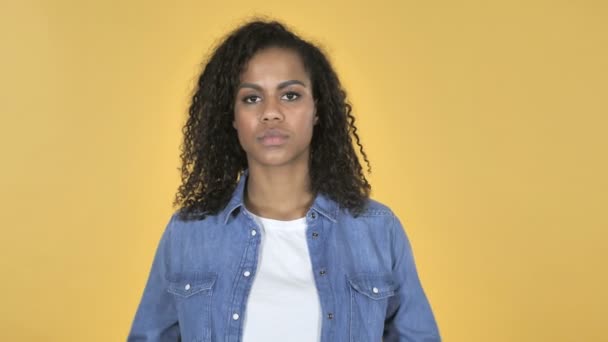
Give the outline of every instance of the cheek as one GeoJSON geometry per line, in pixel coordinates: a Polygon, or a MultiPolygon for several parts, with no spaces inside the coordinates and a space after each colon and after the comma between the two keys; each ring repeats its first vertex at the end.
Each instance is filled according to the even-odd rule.
{"type": "Polygon", "coordinates": [[[233,128],[242,130],[248,127],[252,127],[257,124],[258,120],[258,113],[256,108],[246,107],[241,108],[237,105],[234,110],[233,128]]]}
{"type": "Polygon", "coordinates": [[[233,122],[232,121],[233,126],[238,132],[245,131],[247,128],[247,120],[245,120],[246,116],[241,112],[235,110],[233,122]]]}
{"type": "Polygon", "coordinates": [[[247,120],[243,115],[239,115],[239,113],[235,113],[235,117],[232,123],[233,126],[236,131],[237,137],[241,146],[244,150],[248,150],[247,146],[252,144],[252,140],[255,133],[254,123],[251,122],[251,120],[247,120]]]}
{"type": "Polygon", "coordinates": [[[306,120],[306,122],[302,122],[300,127],[302,127],[302,136],[306,141],[309,144],[312,139],[312,138],[314,130],[314,122],[311,118],[311,120],[306,120]]]}

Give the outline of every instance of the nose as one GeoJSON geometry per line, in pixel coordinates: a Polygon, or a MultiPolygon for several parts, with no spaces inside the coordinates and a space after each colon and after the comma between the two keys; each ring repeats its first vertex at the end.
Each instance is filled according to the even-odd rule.
{"type": "Polygon", "coordinates": [[[263,122],[282,121],[284,117],[280,107],[278,101],[270,97],[264,102],[263,111],[260,120],[263,122]]]}

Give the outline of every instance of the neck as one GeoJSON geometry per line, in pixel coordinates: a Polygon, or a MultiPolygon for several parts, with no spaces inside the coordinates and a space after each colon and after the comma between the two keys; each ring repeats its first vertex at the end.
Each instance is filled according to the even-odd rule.
{"type": "Polygon", "coordinates": [[[314,197],[310,190],[310,179],[307,166],[298,168],[292,166],[270,167],[266,167],[254,166],[250,164],[249,175],[247,182],[245,194],[245,205],[250,212],[262,217],[280,220],[291,220],[304,217],[314,199],[314,197]]]}

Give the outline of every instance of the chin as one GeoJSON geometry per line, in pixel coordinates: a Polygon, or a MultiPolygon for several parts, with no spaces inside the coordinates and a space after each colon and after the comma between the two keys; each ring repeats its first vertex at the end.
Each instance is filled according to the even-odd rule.
{"type": "Polygon", "coordinates": [[[308,163],[308,156],[309,150],[307,149],[295,151],[291,149],[278,148],[274,150],[255,151],[259,153],[252,153],[248,155],[248,165],[255,165],[265,167],[277,167],[293,165],[294,166],[303,163],[308,163]]]}
{"type": "Polygon", "coordinates": [[[288,156],[282,155],[284,156],[265,156],[261,158],[255,158],[249,161],[250,166],[253,163],[260,166],[267,167],[277,167],[300,164],[300,162],[297,157],[292,156],[288,156]]]}

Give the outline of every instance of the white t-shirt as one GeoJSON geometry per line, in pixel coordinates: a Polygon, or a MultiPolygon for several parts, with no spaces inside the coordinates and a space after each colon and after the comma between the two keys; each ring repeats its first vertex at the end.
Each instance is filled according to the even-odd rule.
{"type": "Polygon", "coordinates": [[[253,216],[261,230],[261,241],[259,253],[257,270],[248,299],[243,325],[243,342],[285,341],[296,342],[307,342],[320,341],[321,323],[322,314],[321,307],[314,279],[306,238],[306,217],[288,221],[281,221],[259,217],[249,212],[253,216]]]}

